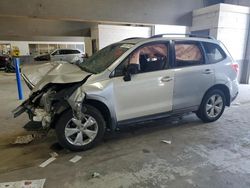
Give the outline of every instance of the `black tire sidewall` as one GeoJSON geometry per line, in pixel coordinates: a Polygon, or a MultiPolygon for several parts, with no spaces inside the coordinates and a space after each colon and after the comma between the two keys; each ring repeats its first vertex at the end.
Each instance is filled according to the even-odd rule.
{"type": "Polygon", "coordinates": [[[79,146],[73,145],[67,141],[66,137],[65,136],[65,128],[69,120],[73,117],[72,111],[73,110],[69,109],[62,113],[58,120],[56,124],[56,134],[60,145],[67,149],[71,150],[72,151],[82,151],[87,150],[91,148],[101,141],[104,135],[106,127],[106,124],[104,119],[101,113],[95,107],[88,105],[84,105],[84,106],[86,109],[87,110],[83,113],[91,116],[96,120],[98,127],[98,132],[94,140],[87,144],[83,146],[79,146]]]}
{"type": "Polygon", "coordinates": [[[212,122],[218,120],[221,116],[223,114],[225,107],[226,100],[225,95],[221,90],[215,89],[210,91],[205,95],[205,97],[203,99],[202,103],[197,114],[198,117],[204,122],[212,122]],[[216,116],[217,117],[212,118],[207,115],[206,109],[206,105],[208,101],[212,95],[220,95],[223,101],[223,104],[221,112],[216,116]]]}

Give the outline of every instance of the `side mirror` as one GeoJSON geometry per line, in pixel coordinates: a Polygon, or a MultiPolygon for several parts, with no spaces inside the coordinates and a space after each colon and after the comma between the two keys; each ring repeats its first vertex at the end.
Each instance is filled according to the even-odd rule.
{"type": "Polygon", "coordinates": [[[131,81],[131,77],[133,74],[137,74],[138,73],[140,69],[139,68],[139,64],[129,64],[126,71],[125,72],[124,78],[123,76],[124,81],[131,81]]]}
{"type": "Polygon", "coordinates": [[[126,72],[123,78],[124,81],[131,81],[131,74],[130,74],[127,72],[126,72]]]}

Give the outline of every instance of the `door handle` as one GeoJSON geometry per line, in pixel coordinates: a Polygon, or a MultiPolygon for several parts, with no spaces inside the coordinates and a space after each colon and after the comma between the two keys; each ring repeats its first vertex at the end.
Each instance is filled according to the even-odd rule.
{"type": "Polygon", "coordinates": [[[204,74],[210,74],[214,72],[210,69],[206,69],[203,73],[204,74]]]}
{"type": "Polygon", "coordinates": [[[173,80],[174,79],[168,76],[165,77],[164,77],[160,80],[163,82],[168,82],[173,80]]]}

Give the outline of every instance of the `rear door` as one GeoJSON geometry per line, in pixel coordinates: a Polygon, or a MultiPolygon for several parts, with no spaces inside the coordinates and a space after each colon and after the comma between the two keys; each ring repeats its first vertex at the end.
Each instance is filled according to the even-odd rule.
{"type": "Polygon", "coordinates": [[[192,41],[179,41],[174,42],[172,47],[174,52],[174,62],[175,69],[174,67],[175,75],[174,83],[173,106],[173,110],[179,110],[189,108],[197,108],[200,104],[205,93],[208,89],[214,85],[214,65],[207,63],[207,59],[204,53],[203,47],[200,42],[192,41]]]}
{"type": "Polygon", "coordinates": [[[65,61],[67,61],[71,63],[74,61],[80,60],[80,51],[76,50],[72,50],[70,49],[68,50],[67,51],[65,57],[65,61]]]}

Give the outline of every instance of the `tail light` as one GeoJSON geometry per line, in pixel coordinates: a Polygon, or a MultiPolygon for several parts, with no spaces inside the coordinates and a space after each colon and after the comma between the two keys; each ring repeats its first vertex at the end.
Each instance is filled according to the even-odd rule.
{"type": "Polygon", "coordinates": [[[234,69],[237,74],[239,71],[239,65],[236,63],[232,63],[231,65],[233,69],[233,71],[234,69]]]}

